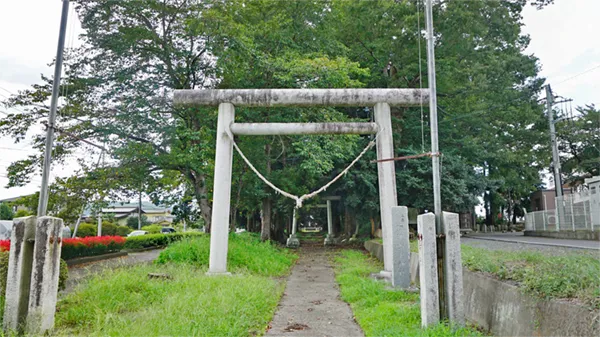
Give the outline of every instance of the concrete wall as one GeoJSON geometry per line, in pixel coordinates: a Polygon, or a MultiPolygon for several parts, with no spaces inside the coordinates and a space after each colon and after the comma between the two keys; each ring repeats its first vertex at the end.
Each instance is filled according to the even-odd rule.
{"type": "Polygon", "coordinates": [[[595,231],[593,232],[589,230],[580,230],[576,231],[525,231],[523,235],[528,236],[546,237],[564,239],[589,240],[593,240],[600,241],[600,231],[595,231]]]}
{"type": "MultiPolygon", "coordinates": [[[[496,336],[600,336],[600,310],[590,310],[588,307],[559,300],[545,300],[526,294],[516,286],[495,279],[489,276],[463,269],[463,278],[465,313],[467,320],[490,332],[496,336]]],[[[365,248],[380,260],[383,255],[380,242],[372,240],[365,242],[365,248]]],[[[418,259],[416,253],[411,253],[411,279],[418,285],[418,259]]]]}

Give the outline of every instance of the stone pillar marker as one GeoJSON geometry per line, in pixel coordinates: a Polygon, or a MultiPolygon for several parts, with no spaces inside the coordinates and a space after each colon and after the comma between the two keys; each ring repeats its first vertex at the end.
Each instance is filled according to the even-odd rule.
{"type": "Polygon", "coordinates": [[[331,201],[330,199],[326,200],[327,210],[327,219],[328,233],[324,241],[325,246],[326,245],[331,245],[336,243],[335,240],[335,235],[333,229],[333,217],[331,201]]]}
{"type": "Polygon", "coordinates": [[[436,241],[435,214],[430,213],[417,216],[418,233],[420,292],[420,299],[422,327],[426,327],[438,323],[440,319],[439,304],[438,279],[436,241]]]}
{"type": "Polygon", "coordinates": [[[99,213],[97,221],[97,235],[98,237],[102,236],[102,215],[103,214],[99,213]]]}
{"type": "Polygon", "coordinates": [[[215,168],[213,198],[213,207],[211,221],[209,268],[207,275],[229,274],[227,270],[228,235],[229,229],[230,202],[233,152],[233,140],[230,138],[229,125],[234,122],[235,109],[232,103],[220,103],[218,111],[215,168]]]}
{"type": "Polygon", "coordinates": [[[392,240],[392,271],[391,280],[392,286],[404,289],[409,288],[411,283],[410,274],[410,253],[408,207],[403,206],[394,206],[392,209],[392,231],[391,236],[392,240]]]}
{"type": "Polygon", "coordinates": [[[463,279],[460,240],[459,215],[455,213],[447,212],[442,212],[443,224],[443,232],[446,238],[444,267],[445,275],[445,282],[444,287],[446,295],[446,306],[449,322],[454,325],[465,326],[465,318],[463,298],[463,279]]]}
{"type": "Polygon", "coordinates": [[[29,299],[30,283],[33,258],[34,246],[33,240],[35,236],[36,216],[30,216],[28,217],[13,219],[13,227],[11,235],[11,243],[8,268],[5,299],[5,309],[3,323],[3,327],[4,331],[17,331],[23,328],[27,314],[29,299]]]}
{"type": "MultiPolygon", "coordinates": [[[[384,256],[384,270],[388,275],[392,270],[392,241],[391,237],[392,233],[392,207],[397,205],[395,166],[392,160],[387,162],[377,162],[380,203],[380,208],[382,232],[384,256]]],[[[374,117],[379,129],[379,134],[376,141],[377,155],[377,160],[394,158],[393,141],[391,119],[390,105],[386,103],[377,103],[374,108],[374,117]]]]}
{"type": "Polygon", "coordinates": [[[296,234],[297,230],[297,218],[298,220],[297,208],[294,208],[292,216],[292,232],[288,238],[286,242],[286,247],[291,248],[298,248],[300,245],[299,239],[298,239],[296,234]]]}
{"type": "Polygon", "coordinates": [[[60,261],[62,242],[63,220],[58,218],[44,216],[37,219],[34,249],[34,258],[32,266],[28,311],[26,322],[26,329],[29,334],[39,334],[44,332],[53,328],[56,308],[60,267],[60,261]]]}
{"type": "Polygon", "coordinates": [[[11,243],[7,281],[5,309],[3,327],[4,331],[8,333],[17,332],[32,335],[40,335],[53,328],[56,308],[60,267],[60,259],[62,243],[63,219],[46,216],[40,217],[31,216],[24,218],[18,218],[13,221],[13,230],[11,236],[11,243]]]}

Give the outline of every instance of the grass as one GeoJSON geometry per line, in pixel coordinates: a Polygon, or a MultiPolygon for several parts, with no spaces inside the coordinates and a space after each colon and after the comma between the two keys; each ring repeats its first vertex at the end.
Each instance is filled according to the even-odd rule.
{"type": "Polygon", "coordinates": [[[155,266],[136,267],[111,271],[96,277],[78,292],[69,295],[59,303],[55,331],[57,335],[106,336],[242,336],[262,334],[271,319],[278,302],[283,291],[284,285],[270,278],[250,275],[237,275],[229,277],[210,277],[204,275],[204,270],[183,265],[171,266],[155,266]],[[168,273],[173,280],[148,279],[148,272],[168,273]]]}
{"type": "Polygon", "coordinates": [[[551,256],[537,252],[526,252],[522,251],[516,252],[496,251],[462,245],[462,257],[463,263],[469,270],[490,273],[502,280],[509,280],[517,282],[525,291],[541,297],[566,298],[576,298],[595,308],[600,308],[600,259],[591,255],[581,254],[574,254],[555,256],[551,256]]]}
{"type": "MultiPolygon", "coordinates": [[[[228,270],[235,273],[241,273],[265,276],[282,276],[287,274],[291,266],[297,258],[297,255],[288,250],[280,248],[269,242],[261,242],[255,234],[249,233],[231,234],[229,238],[228,261],[228,270]]],[[[179,264],[188,264],[206,268],[208,265],[210,242],[210,236],[202,236],[192,239],[187,239],[177,243],[172,244],[159,255],[155,263],[162,264],[172,263],[179,264]]]]}
{"type": "Polygon", "coordinates": [[[341,298],[351,305],[357,321],[367,336],[481,336],[478,331],[470,327],[453,330],[445,324],[439,324],[425,329],[421,328],[420,306],[418,294],[389,289],[384,283],[370,278],[370,274],[381,270],[383,266],[379,261],[356,250],[343,250],[335,258],[335,265],[336,279],[340,286],[341,298]]]}
{"type": "Polygon", "coordinates": [[[111,270],[96,276],[59,302],[54,333],[60,336],[221,336],[254,336],[263,334],[274,313],[285,286],[277,277],[287,275],[297,256],[268,243],[262,243],[255,235],[231,235],[229,243],[229,270],[233,272],[234,276],[206,276],[209,246],[209,236],[202,236],[188,239],[171,245],[163,251],[155,264],[111,270]],[[160,273],[169,275],[171,279],[150,279],[147,273],[160,273]]]}

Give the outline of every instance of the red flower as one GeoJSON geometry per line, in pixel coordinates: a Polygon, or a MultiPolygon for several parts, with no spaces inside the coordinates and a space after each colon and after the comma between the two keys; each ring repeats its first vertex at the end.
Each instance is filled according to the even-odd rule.
{"type": "Polygon", "coordinates": [[[9,251],[10,249],[10,240],[0,240],[0,252],[5,251],[9,251]]]}

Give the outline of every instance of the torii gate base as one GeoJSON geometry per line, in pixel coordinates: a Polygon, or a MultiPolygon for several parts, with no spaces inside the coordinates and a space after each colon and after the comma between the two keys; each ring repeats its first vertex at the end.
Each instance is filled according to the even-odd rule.
{"type": "MultiPolygon", "coordinates": [[[[371,134],[378,133],[376,144],[378,160],[394,157],[390,105],[403,106],[413,106],[426,105],[429,99],[429,90],[425,89],[235,89],[231,90],[176,90],[174,96],[174,104],[189,105],[218,106],[218,117],[211,236],[209,266],[209,274],[227,274],[227,259],[233,149],[233,140],[230,135],[281,135],[304,134],[371,134]],[[234,123],[235,110],[234,104],[238,106],[265,107],[300,106],[374,106],[375,126],[371,123],[336,123],[302,124],[292,123],[286,124],[234,123]]],[[[387,274],[392,270],[391,230],[392,222],[392,207],[397,205],[395,170],[393,161],[377,163],[378,172],[382,233],[384,244],[384,268],[387,274]]],[[[289,242],[293,244],[298,240],[292,235],[289,242]]],[[[408,230],[401,235],[409,236],[408,230]]]]}

